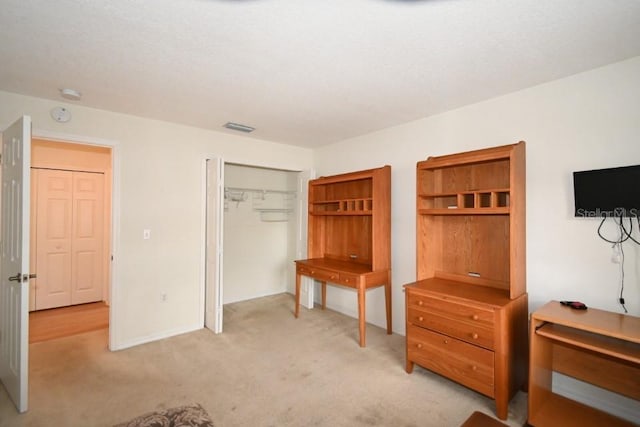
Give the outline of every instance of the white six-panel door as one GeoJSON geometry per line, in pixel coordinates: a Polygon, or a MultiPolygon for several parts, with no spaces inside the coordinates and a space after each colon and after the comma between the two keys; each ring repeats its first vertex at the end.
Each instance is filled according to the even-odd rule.
{"type": "Polygon", "coordinates": [[[0,379],[17,408],[21,412],[26,412],[28,405],[28,336],[29,270],[30,170],[31,122],[30,116],[24,116],[3,132],[2,159],[2,169],[0,275],[0,379]]]}

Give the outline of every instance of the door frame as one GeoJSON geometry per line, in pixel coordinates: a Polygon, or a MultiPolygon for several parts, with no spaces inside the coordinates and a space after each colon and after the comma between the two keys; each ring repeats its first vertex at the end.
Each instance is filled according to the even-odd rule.
{"type": "MultiPolygon", "coordinates": [[[[200,273],[201,281],[200,285],[199,324],[205,328],[206,294],[206,272],[207,222],[206,206],[207,198],[207,160],[214,159],[220,159],[221,167],[224,168],[225,164],[231,164],[251,167],[273,169],[300,173],[307,172],[311,178],[315,177],[315,170],[311,168],[307,169],[292,168],[290,164],[280,163],[273,161],[261,162],[249,161],[245,159],[239,159],[236,157],[230,158],[219,153],[205,154],[202,158],[202,171],[201,184],[202,194],[201,198],[202,202],[201,241],[201,264],[200,273]]],[[[222,298],[224,286],[223,274],[220,279],[216,293],[222,298]]],[[[223,206],[224,200],[224,190],[218,193],[218,202],[219,206],[223,206]]],[[[306,220],[307,210],[306,205],[304,211],[299,213],[299,215],[304,215],[306,220]]],[[[302,244],[306,247],[306,236],[303,236],[302,244]]],[[[218,329],[223,330],[222,323],[218,329]]],[[[313,298],[313,292],[311,292],[311,298],[313,298]]],[[[224,188],[224,181],[222,185],[224,188]]],[[[224,247],[222,251],[224,254],[224,247]]]]}
{"type": "Polygon", "coordinates": [[[118,271],[117,264],[117,254],[120,242],[120,149],[118,141],[99,138],[62,133],[40,129],[33,129],[31,138],[81,145],[91,145],[111,148],[111,211],[110,246],[111,252],[110,261],[108,266],[109,272],[109,340],[108,347],[110,351],[118,350],[121,346],[118,334],[118,323],[119,319],[117,313],[118,297],[119,293],[117,275],[118,271]]]}

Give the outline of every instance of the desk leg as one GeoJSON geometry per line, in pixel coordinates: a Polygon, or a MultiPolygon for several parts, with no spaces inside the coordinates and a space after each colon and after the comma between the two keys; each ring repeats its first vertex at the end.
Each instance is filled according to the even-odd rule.
{"type": "Polygon", "coordinates": [[[358,296],[358,309],[359,323],[360,345],[361,347],[365,347],[366,343],[366,330],[365,315],[366,311],[365,294],[366,290],[361,278],[357,288],[358,296]]]}
{"type": "Polygon", "coordinates": [[[386,308],[387,330],[387,334],[392,335],[392,315],[391,292],[391,281],[390,276],[386,285],[385,283],[385,300],[386,308]]]}
{"type": "Polygon", "coordinates": [[[540,410],[550,398],[553,392],[553,343],[549,340],[536,334],[536,329],[545,323],[532,316],[530,328],[529,384],[528,403],[528,423],[531,425],[538,425],[540,414],[540,410]]]}
{"type": "Polygon", "coordinates": [[[322,281],[321,284],[322,302],[322,310],[325,310],[326,306],[326,290],[327,286],[326,285],[326,281],[322,281]]]}
{"type": "Polygon", "coordinates": [[[295,303],[294,316],[297,318],[299,314],[300,296],[301,279],[301,275],[300,274],[296,274],[296,282],[295,299],[295,303]]]}

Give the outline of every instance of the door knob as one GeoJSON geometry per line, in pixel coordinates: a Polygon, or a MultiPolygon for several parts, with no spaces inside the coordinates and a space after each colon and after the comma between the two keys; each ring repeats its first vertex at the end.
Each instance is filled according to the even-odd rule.
{"type": "Polygon", "coordinates": [[[33,273],[31,274],[27,274],[17,273],[17,274],[8,278],[9,281],[23,282],[27,282],[29,279],[33,279],[37,278],[37,275],[33,273]]]}

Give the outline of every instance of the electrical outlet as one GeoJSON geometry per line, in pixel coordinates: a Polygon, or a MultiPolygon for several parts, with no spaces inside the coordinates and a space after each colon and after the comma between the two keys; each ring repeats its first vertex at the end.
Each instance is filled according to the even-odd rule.
{"type": "Polygon", "coordinates": [[[167,298],[167,293],[163,292],[161,294],[161,300],[164,302],[166,302],[168,297],[167,298]]]}
{"type": "Polygon", "coordinates": [[[143,239],[147,240],[150,239],[151,235],[151,230],[149,229],[144,229],[143,232],[143,239]]]}

